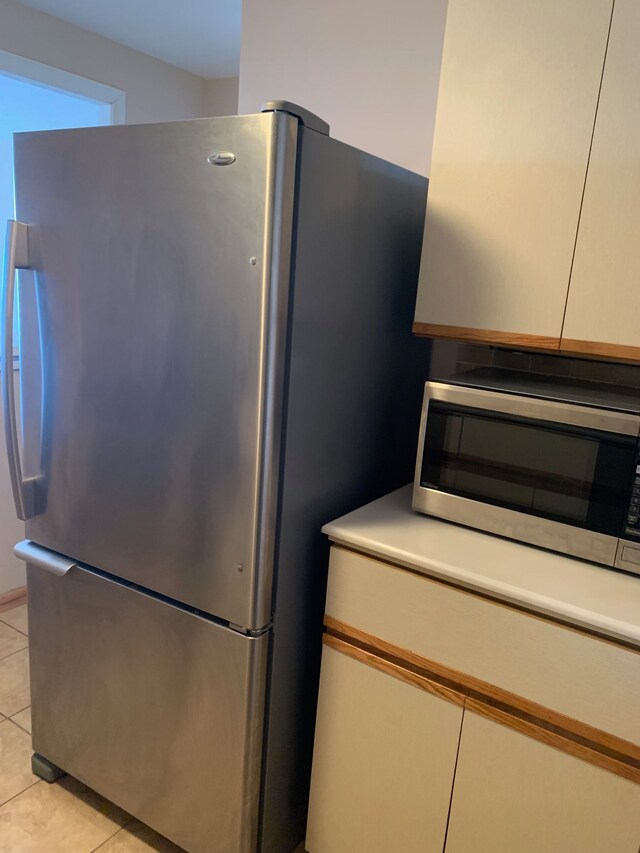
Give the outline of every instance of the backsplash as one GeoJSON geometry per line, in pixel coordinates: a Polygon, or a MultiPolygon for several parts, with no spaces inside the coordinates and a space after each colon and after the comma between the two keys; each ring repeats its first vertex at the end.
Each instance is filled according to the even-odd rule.
{"type": "Polygon", "coordinates": [[[447,341],[437,341],[434,345],[431,376],[457,373],[480,367],[502,368],[526,372],[560,376],[588,381],[601,382],[617,386],[640,390],[640,365],[633,365],[549,354],[542,354],[507,350],[480,344],[455,343],[447,341]]]}

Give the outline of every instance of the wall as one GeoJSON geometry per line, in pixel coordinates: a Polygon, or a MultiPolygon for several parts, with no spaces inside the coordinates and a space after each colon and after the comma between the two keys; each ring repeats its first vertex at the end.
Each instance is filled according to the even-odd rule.
{"type": "Polygon", "coordinates": [[[482,344],[461,344],[454,344],[454,350],[449,350],[453,355],[452,372],[460,372],[483,367],[489,367],[555,376],[565,382],[597,382],[613,385],[619,388],[640,391],[640,365],[581,358],[563,355],[506,350],[482,344]]]}
{"type": "Polygon", "coordinates": [[[239,81],[238,77],[205,79],[202,106],[202,116],[213,116],[236,115],[238,111],[238,87],[239,81]]]}
{"type": "Polygon", "coordinates": [[[44,63],[125,91],[128,124],[181,119],[201,116],[205,81],[199,77],[107,39],[10,0],[0,0],[0,49],[44,63]]]}
{"type": "Polygon", "coordinates": [[[330,0],[320,3],[314,0],[244,0],[243,9],[239,95],[239,112],[255,112],[265,100],[284,99],[297,102],[329,122],[334,137],[421,173],[429,174],[447,0],[398,0],[394,3],[372,3],[368,0],[330,0]]]}

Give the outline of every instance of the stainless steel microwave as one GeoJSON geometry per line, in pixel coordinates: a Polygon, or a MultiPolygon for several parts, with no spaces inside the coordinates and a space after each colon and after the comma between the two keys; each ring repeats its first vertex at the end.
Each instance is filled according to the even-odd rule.
{"type": "Polygon", "coordinates": [[[609,566],[640,574],[640,406],[635,395],[624,395],[586,383],[564,386],[551,378],[522,375],[496,370],[480,370],[448,380],[426,382],[413,495],[413,509],[470,527],[609,566]]]}

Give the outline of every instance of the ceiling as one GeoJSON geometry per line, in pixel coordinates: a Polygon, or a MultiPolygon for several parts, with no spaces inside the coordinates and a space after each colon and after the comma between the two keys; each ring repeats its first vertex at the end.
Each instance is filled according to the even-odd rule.
{"type": "Polygon", "coordinates": [[[123,44],[185,70],[207,78],[237,76],[239,67],[241,12],[241,0],[144,0],[20,0],[23,4],[123,44]]]}

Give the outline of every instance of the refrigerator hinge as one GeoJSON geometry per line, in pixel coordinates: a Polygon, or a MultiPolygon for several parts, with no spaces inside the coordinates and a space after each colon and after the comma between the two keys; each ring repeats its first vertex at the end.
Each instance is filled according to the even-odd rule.
{"type": "Polygon", "coordinates": [[[272,627],[271,623],[259,629],[248,629],[244,626],[229,622],[228,627],[232,630],[248,637],[258,637],[270,631],[272,627]]]}
{"type": "Polygon", "coordinates": [[[299,120],[300,124],[324,135],[329,136],[331,126],[317,115],[294,103],[283,100],[271,100],[262,104],[261,108],[261,112],[286,112],[299,120]]]}

